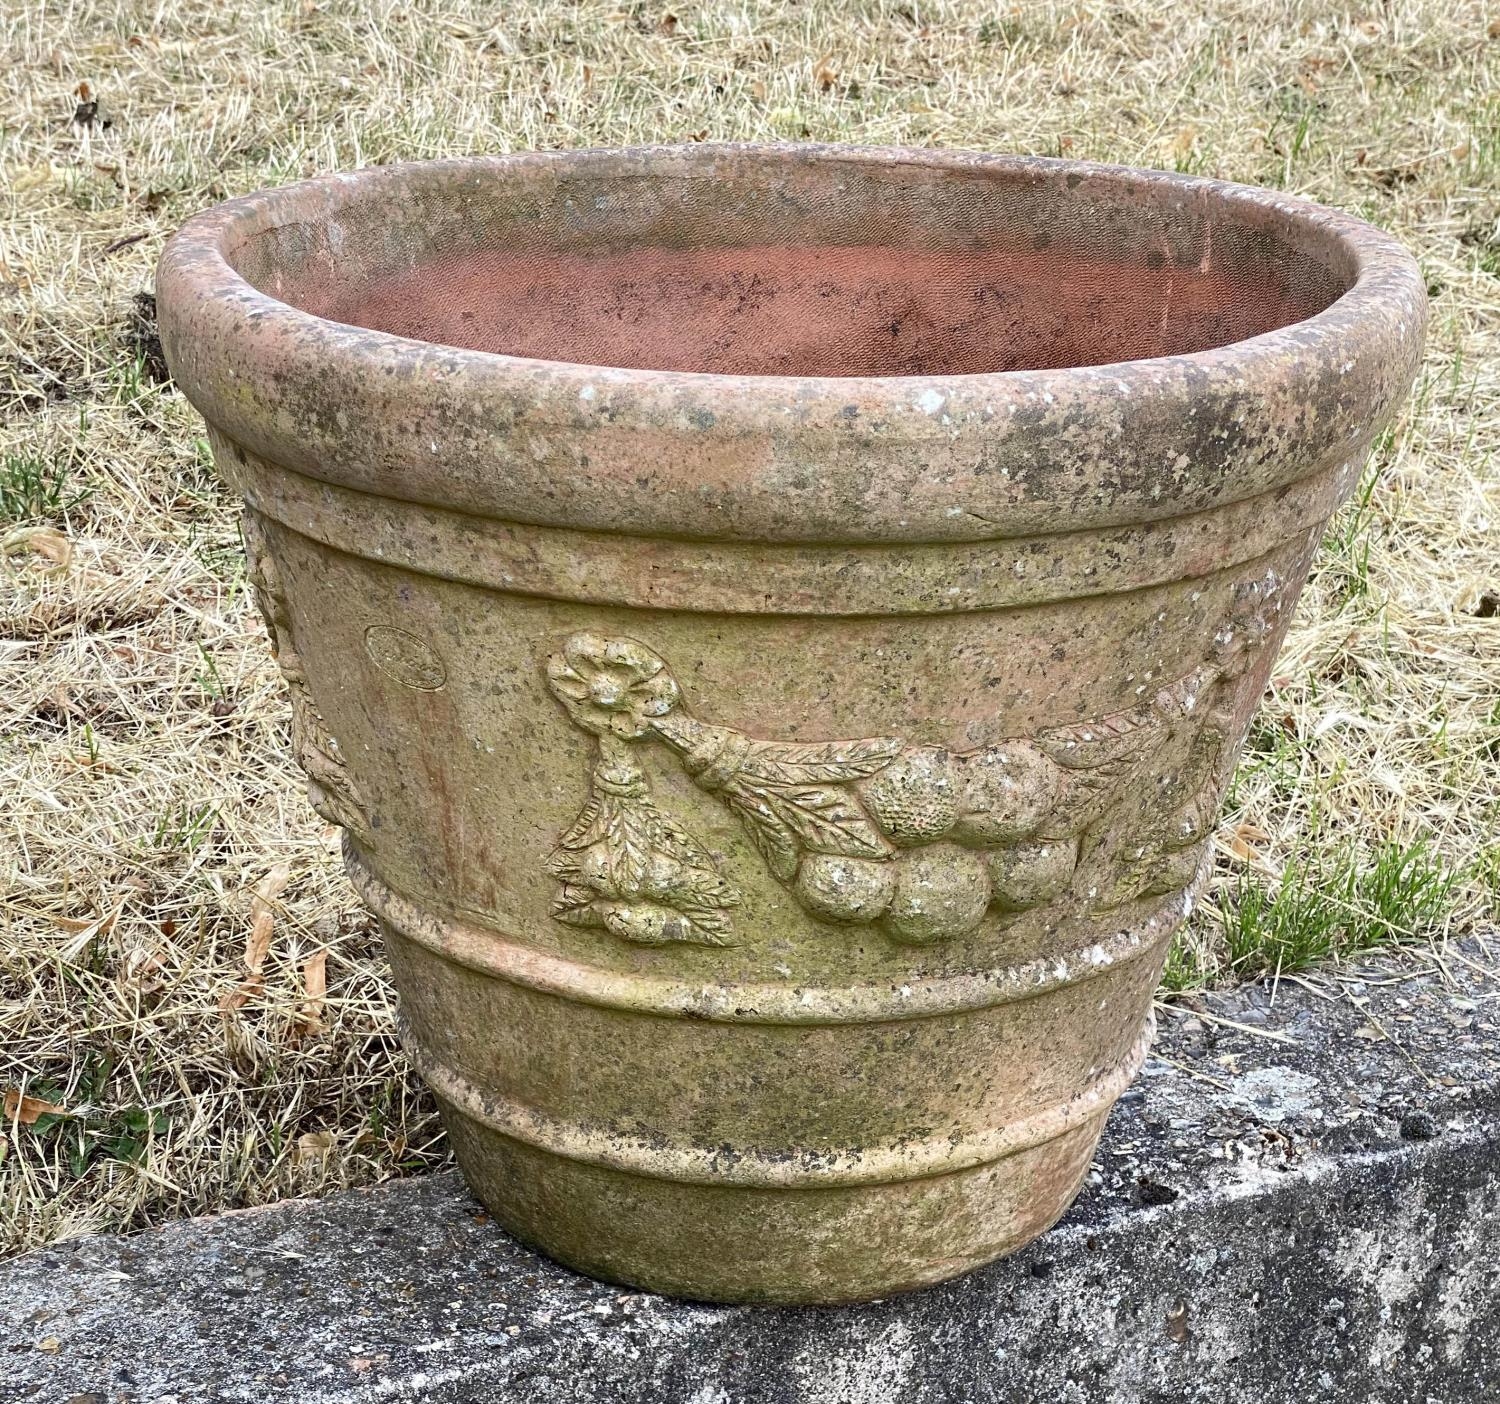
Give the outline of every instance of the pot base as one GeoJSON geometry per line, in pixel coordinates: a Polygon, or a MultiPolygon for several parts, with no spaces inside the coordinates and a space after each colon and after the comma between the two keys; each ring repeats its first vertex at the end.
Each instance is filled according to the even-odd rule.
{"type": "Polygon", "coordinates": [[[653,1179],[555,1155],[496,1132],[439,1098],[445,1124],[467,1183],[496,1221],[517,1238],[590,1277],[644,1290],[715,1303],[826,1305],[867,1301],[936,1284],[1019,1250],[1056,1222],[1079,1191],[1109,1108],[1050,1141],[964,1171],[886,1184],[787,1189],[702,1185],[653,1179]]]}
{"type": "Polygon", "coordinates": [[[1112,969],[1095,947],[1091,980],[1046,992],[1033,984],[986,1011],[937,1011],[905,1021],[836,1022],[837,1040],[859,1039],[867,1053],[830,1076],[828,1027],[715,1021],[698,1006],[673,1014],[657,999],[649,1010],[598,1006],[590,1000],[622,991],[587,987],[534,987],[539,971],[509,967],[509,978],[486,978],[499,963],[498,936],[420,912],[374,877],[351,848],[349,872],[378,917],[403,998],[401,1035],[412,1062],[438,1100],[461,1171],[495,1220],[523,1242],[592,1277],[669,1295],[723,1303],[832,1304],[869,1300],[945,1281],[1017,1250],[1055,1223],[1078,1191],[1109,1110],[1140,1070],[1155,1030],[1149,1002],[1176,919],[1145,923],[1112,969]],[[992,1122],[977,1101],[958,1107],[937,1102],[885,1135],[868,1122],[863,1135],[813,1148],[790,1126],[782,1133],[734,1120],[692,1130],[688,1106],[703,1087],[723,1106],[733,1098],[733,1067],[714,1051],[768,1038],[764,1052],[745,1058],[774,1081],[807,1070],[801,1093],[829,1120],[877,1086],[901,1097],[892,1048],[938,1068],[944,1043],[964,1050],[952,1067],[981,1074],[972,1096],[984,1097],[992,1073],[1077,1021],[1066,1005],[1071,990],[1135,1036],[1106,1063],[1091,1060],[1056,1101],[1035,1089],[1013,1112],[992,1122]],[[672,1136],[607,1093],[616,1080],[682,1109],[683,1130],[672,1136]],[[546,1032],[559,1018],[574,1030],[576,1047],[546,1032]],[[915,1055],[906,1044],[914,1036],[935,1052],[915,1055]]]}

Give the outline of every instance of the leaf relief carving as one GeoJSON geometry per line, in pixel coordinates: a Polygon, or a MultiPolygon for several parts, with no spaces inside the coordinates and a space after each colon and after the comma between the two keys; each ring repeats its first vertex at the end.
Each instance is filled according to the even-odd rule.
{"type": "Polygon", "coordinates": [[[1215,636],[1208,660],[1130,710],[961,753],[887,737],[801,742],[762,739],[694,717],[664,659],[640,641],[578,632],[546,661],[549,686],[577,726],[597,739],[590,798],[547,864],[561,884],[552,915],[572,925],[599,926],[638,944],[726,944],[739,893],[720,871],[719,860],[654,802],[633,751],[653,741],[675,756],[686,776],[735,816],[769,870],[813,917],[826,922],[876,924],[893,940],[916,945],[976,930],[987,911],[1014,913],[1061,900],[1072,888],[1086,837],[1134,794],[1132,854],[1109,879],[1091,882],[1095,909],[1180,888],[1193,879],[1233,760],[1230,690],[1272,634],[1280,583],[1270,575],[1236,590],[1231,618],[1215,636]]]}

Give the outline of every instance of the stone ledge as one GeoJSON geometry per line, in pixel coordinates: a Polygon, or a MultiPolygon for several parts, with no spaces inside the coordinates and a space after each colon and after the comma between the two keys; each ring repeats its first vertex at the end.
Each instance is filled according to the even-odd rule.
{"type": "Polygon", "coordinates": [[[136,1237],[83,1239],[0,1266],[0,1402],[126,1404],[285,1400],[306,1404],[531,1404],[984,1404],[1214,1401],[1218,1404],[1460,1404],[1500,1389],[1500,991],[1491,956],[1479,943],[1452,948],[1442,963],[1387,955],[1342,981],[1252,989],[1209,1001],[1201,1014],[1168,1013],[1148,1070],[1112,1116],[1089,1188],[1060,1226],[1022,1254],[958,1282],[863,1308],[783,1310],[695,1306],[602,1286],[540,1259],[495,1229],[451,1174],[179,1224],[136,1237]]]}

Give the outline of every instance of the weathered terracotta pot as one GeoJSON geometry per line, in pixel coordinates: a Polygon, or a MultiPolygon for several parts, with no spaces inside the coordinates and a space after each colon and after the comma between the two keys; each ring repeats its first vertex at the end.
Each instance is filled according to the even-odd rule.
{"type": "Polygon", "coordinates": [[[207,419],[221,470],[248,502],[245,544],[293,700],[294,738],[321,814],[346,828],[350,875],[384,928],[412,1055],[440,1100],[464,1172],[496,1217],[522,1238],[593,1275],[694,1297],[785,1302],[868,1298],[946,1278],[1017,1248],[1058,1218],[1077,1191],[1109,1107],[1141,1066],[1163,951],[1194,899],[1220,797],[1321,530],[1414,375],[1426,311],[1416,266],[1389,238],[1342,214],[1216,182],[1079,164],[928,152],[702,146],[445,162],[334,176],[232,202],[193,221],[170,243],[159,272],[161,331],[176,380],[207,419]]]}

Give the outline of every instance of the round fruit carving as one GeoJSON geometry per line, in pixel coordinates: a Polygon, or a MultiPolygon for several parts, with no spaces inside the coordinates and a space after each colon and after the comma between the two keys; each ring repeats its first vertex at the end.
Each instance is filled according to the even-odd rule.
{"type": "Polygon", "coordinates": [[[1034,745],[1020,740],[983,748],[957,758],[956,777],[957,821],[953,836],[972,845],[989,845],[1014,842],[1033,835],[1056,798],[1056,766],[1034,745]]]}
{"type": "Polygon", "coordinates": [[[799,867],[795,889],[798,899],[811,914],[831,921],[865,923],[878,919],[890,906],[896,884],[896,866],[890,862],[815,853],[804,858],[799,867]]]}
{"type": "Polygon", "coordinates": [[[932,749],[906,751],[893,759],[861,786],[862,796],[882,831],[897,845],[910,846],[933,842],[948,833],[958,816],[952,758],[948,752],[932,749]]]}
{"type": "Polygon", "coordinates": [[[896,863],[895,891],[884,923],[892,937],[903,944],[920,945],[964,935],[978,926],[991,899],[991,886],[983,859],[973,851],[943,843],[901,856],[896,863]]]}
{"type": "Polygon", "coordinates": [[[987,864],[996,906],[1005,911],[1021,911],[1042,905],[1057,898],[1070,884],[1078,861],[1078,843],[1076,839],[1025,842],[995,849],[987,854],[987,864]]]}

